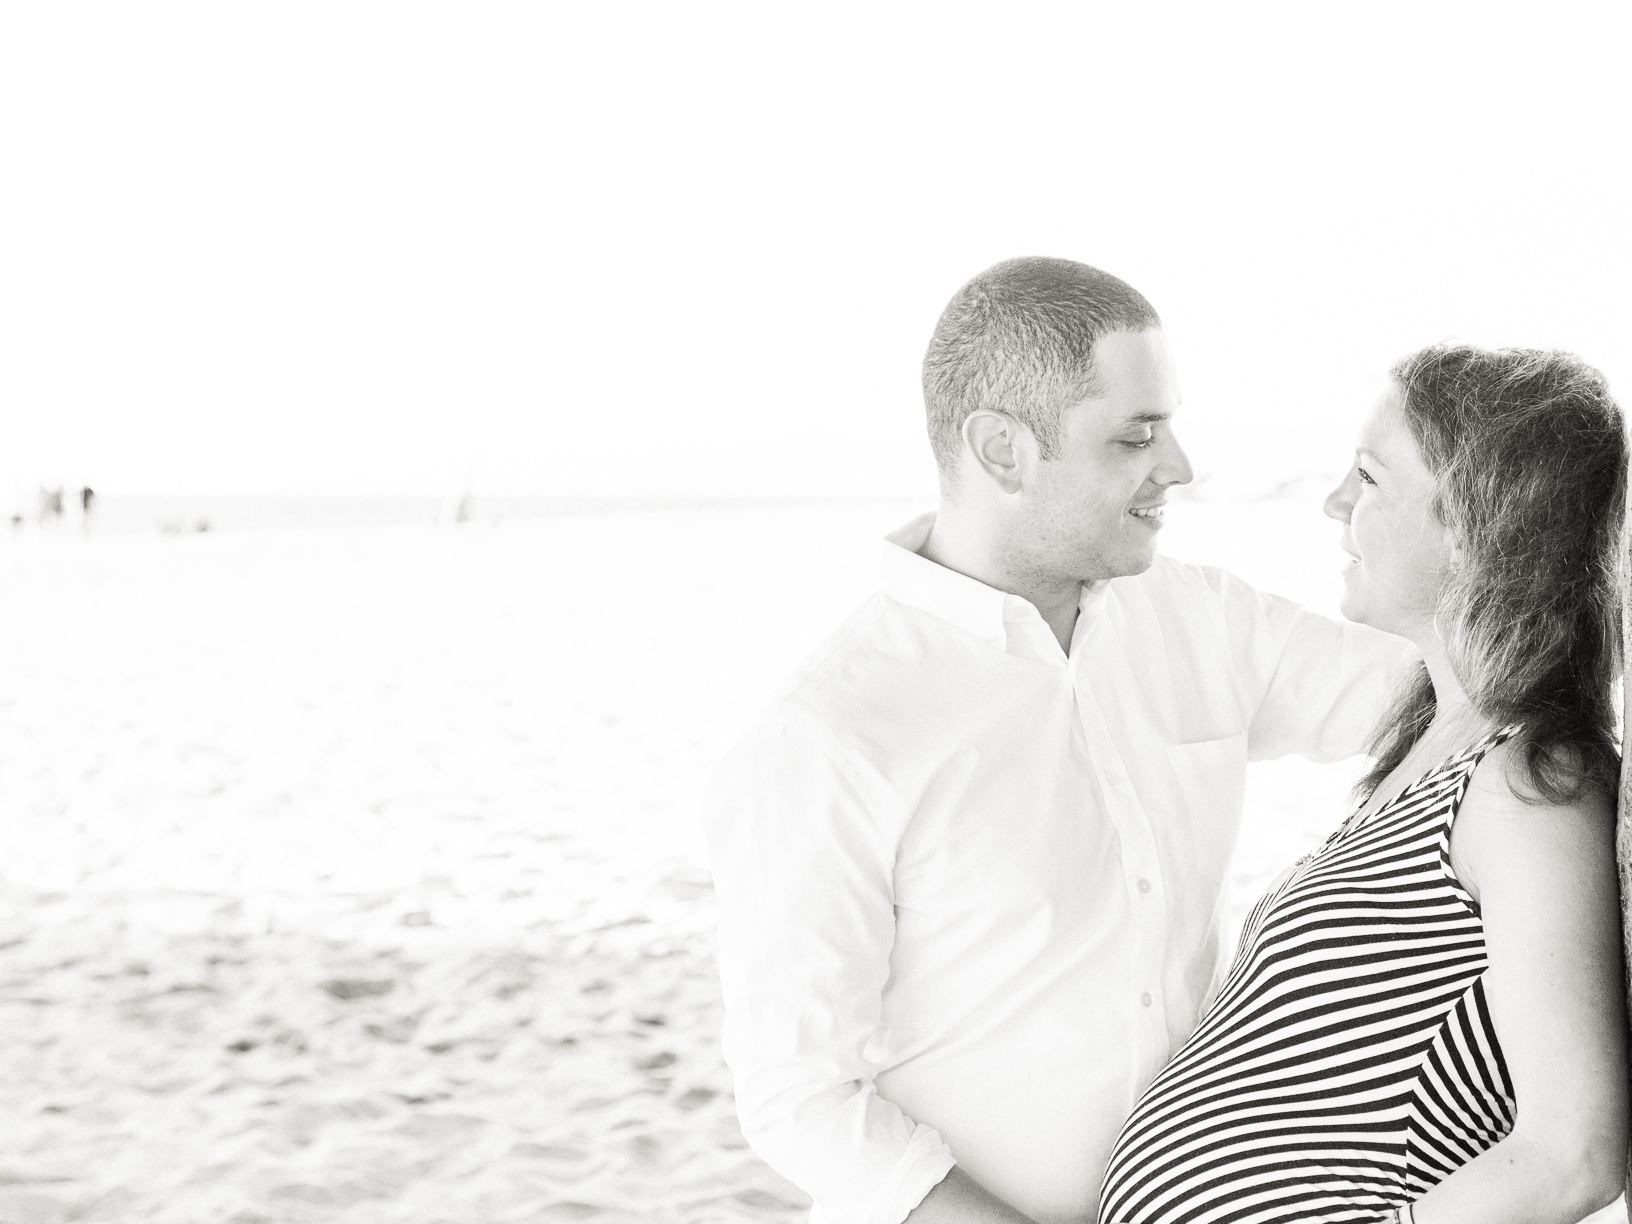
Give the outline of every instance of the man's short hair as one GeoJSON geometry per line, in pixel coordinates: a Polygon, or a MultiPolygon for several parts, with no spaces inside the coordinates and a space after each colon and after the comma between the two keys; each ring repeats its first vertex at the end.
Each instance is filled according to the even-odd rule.
{"type": "Polygon", "coordinates": [[[923,381],[929,438],[943,476],[953,473],[962,447],[961,428],[970,414],[981,409],[1003,410],[1032,430],[1043,458],[1052,458],[1060,438],[1062,413],[1069,407],[1097,392],[1092,347],[1103,334],[1160,327],[1160,319],[1147,300],[1124,281],[1087,265],[1050,257],[1022,257],[999,263],[975,276],[955,294],[938,321],[924,360],[923,381]]]}

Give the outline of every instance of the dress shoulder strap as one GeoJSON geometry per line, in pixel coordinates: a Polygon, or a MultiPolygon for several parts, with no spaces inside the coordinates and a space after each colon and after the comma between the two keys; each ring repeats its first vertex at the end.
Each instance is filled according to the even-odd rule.
{"type": "Polygon", "coordinates": [[[1455,781],[1448,800],[1443,807],[1444,830],[1447,837],[1465,796],[1474,771],[1485,756],[1493,749],[1517,735],[1522,729],[1521,724],[1512,724],[1491,733],[1447,762],[1442,768],[1439,782],[1455,781]]]}
{"type": "Polygon", "coordinates": [[[1512,738],[1522,730],[1522,724],[1511,724],[1489,734],[1448,761],[1442,768],[1448,772],[1454,769],[1463,769],[1470,773],[1491,750],[1512,738]]]}

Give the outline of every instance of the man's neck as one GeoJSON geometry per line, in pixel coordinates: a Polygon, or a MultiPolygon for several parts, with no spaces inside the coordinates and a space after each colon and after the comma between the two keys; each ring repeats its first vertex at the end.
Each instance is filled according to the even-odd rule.
{"type": "Polygon", "coordinates": [[[1038,610],[1058,641],[1063,652],[1069,654],[1071,642],[1080,610],[1082,595],[1082,583],[1073,581],[1068,587],[1039,591],[1018,590],[1010,592],[1030,601],[1038,610]]]}
{"type": "Polygon", "coordinates": [[[943,501],[928,537],[918,552],[926,559],[992,587],[1026,600],[1035,606],[1065,652],[1069,651],[1081,601],[1082,584],[1075,580],[1049,581],[1019,572],[1007,563],[1013,553],[979,524],[963,519],[949,503],[943,501]]]}

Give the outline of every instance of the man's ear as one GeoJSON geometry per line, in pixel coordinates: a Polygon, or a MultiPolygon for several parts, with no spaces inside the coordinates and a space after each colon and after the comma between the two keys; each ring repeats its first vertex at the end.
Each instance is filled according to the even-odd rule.
{"type": "Polygon", "coordinates": [[[1016,493],[1021,487],[1021,457],[1026,432],[1017,420],[1005,413],[994,410],[982,409],[971,413],[964,421],[962,431],[965,447],[980,469],[1004,493],[1016,493]]]}

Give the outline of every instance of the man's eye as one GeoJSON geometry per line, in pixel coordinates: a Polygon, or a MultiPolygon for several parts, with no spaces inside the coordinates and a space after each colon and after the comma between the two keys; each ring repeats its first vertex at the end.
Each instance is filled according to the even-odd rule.
{"type": "Polygon", "coordinates": [[[1138,440],[1123,440],[1123,445],[1133,449],[1145,449],[1151,446],[1154,441],[1154,436],[1150,435],[1138,440]]]}
{"type": "Polygon", "coordinates": [[[1374,485],[1375,481],[1364,468],[1357,466],[1356,471],[1358,476],[1362,483],[1370,485],[1374,485]]]}

